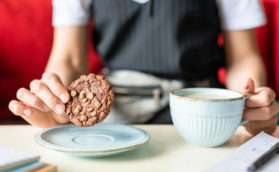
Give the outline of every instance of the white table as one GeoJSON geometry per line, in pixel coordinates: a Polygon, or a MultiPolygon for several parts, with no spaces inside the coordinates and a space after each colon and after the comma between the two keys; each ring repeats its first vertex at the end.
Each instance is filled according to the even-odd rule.
{"type": "MultiPolygon", "coordinates": [[[[41,156],[41,161],[48,163],[58,165],[58,171],[72,171],[76,172],[80,171],[84,172],[88,171],[103,172],[112,172],[116,171],[123,172],[162,172],[166,171],[175,172],[189,172],[202,171],[223,158],[231,152],[238,146],[246,141],[251,137],[240,127],[236,133],[227,143],[220,147],[214,148],[203,148],[187,144],[178,134],[172,125],[136,125],[136,127],[141,128],[147,131],[151,134],[151,139],[149,143],[133,151],[114,157],[99,159],[83,159],[69,156],[65,154],[47,149],[35,143],[34,136],[39,129],[31,126],[24,125],[20,126],[6,125],[2,125],[0,128],[0,145],[2,145],[40,154],[41,156]]],[[[279,137],[279,125],[274,135],[279,137]]]]}

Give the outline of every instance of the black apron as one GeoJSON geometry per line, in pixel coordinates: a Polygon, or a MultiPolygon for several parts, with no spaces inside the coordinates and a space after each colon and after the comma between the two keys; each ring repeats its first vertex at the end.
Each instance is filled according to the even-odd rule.
{"type": "Polygon", "coordinates": [[[220,23],[216,4],[214,0],[151,0],[144,4],[138,3],[132,0],[93,0],[93,4],[92,8],[94,23],[93,39],[95,48],[101,57],[105,66],[111,69],[124,69],[137,70],[165,78],[179,79],[183,79],[187,81],[196,80],[201,80],[209,78],[216,78],[217,69],[225,64],[223,49],[217,45],[217,38],[220,31],[220,23]]]}
{"type": "MultiPolygon", "coordinates": [[[[223,48],[218,46],[217,41],[218,35],[221,31],[217,7],[215,0],[151,0],[143,4],[138,3],[132,0],[93,0],[92,8],[94,24],[93,39],[95,48],[101,57],[105,66],[113,70],[123,69],[136,70],[164,78],[184,80],[185,85],[189,86],[196,81],[205,80],[210,80],[210,87],[216,87],[220,86],[217,78],[217,70],[225,64],[223,48]]],[[[157,113],[148,123],[171,123],[171,119],[168,107],[157,113]]]]}

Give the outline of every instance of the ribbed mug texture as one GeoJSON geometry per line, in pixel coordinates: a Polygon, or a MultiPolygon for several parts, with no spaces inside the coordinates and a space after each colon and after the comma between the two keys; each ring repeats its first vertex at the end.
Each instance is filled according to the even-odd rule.
{"type": "Polygon", "coordinates": [[[221,145],[230,139],[233,135],[237,129],[241,122],[244,106],[244,99],[237,99],[222,101],[216,101],[194,100],[182,98],[178,96],[171,94],[170,97],[170,104],[171,116],[175,127],[184,140],[192,144],[207,147],[215,147],[221,145]]]}

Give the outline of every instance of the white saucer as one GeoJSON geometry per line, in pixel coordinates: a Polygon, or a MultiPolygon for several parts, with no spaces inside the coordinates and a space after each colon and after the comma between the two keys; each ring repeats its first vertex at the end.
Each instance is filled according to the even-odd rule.
{"type": "Polygon", "coordinates": [[[80,127],[73,125],[67,125],[59,126],[40,131],[36,134],[35,138],[38,144],[50,149],[63,152],[68,153],[72,155],[86,157],[101,157],[112,156],[120,154],[139,147],[139,146],[143,145],[149,141],[150,136],[147,132],[137,128],[126,125],[118,124],[106,124],[100,123],[90,127],[80,127]]]}

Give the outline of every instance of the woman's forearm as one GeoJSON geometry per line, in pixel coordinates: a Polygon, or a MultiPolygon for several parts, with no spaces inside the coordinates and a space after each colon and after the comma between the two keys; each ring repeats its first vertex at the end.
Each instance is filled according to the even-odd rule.
{"type": "Polygon", "coordinates": [[[227,68],[226,86],[230,89],[239,91],[243,89],[242,82],[249,77],[254,81],[256,86],[264,86],[266,83],[266,74],[264,65],[259,53],[256,43],[255,34],[253,29],[247,29],[249,30],[229,31],[224,31],[224,38],[225,46],[227,61],[227,68]]]}
{"type": "Polygon", "coordinates": [[[260,58],[262,57],[258,57],[254,56],[252,57],[244,58],[240,61],[232,65],[227,67],[227,71],[226,84],[227,88],[234,90],[241,90],[242,86],[242,82],[248,77],[249,77],[254,80],[255,84],[255,86],[265,86],[266,84],[266,75],[265,68],[261,59],[260,58]]]}
{"type": "MultiPolygon", "coordinates": [[[[72,81],[76,79],[76,78],[82,74],[88,73],[86,72],[88,71],[84,69],[86,68],[77,68],[72,65],[71,64],[69,61],[65,60],[61,60],[59,61],[55,60],[50,60],[48,64],[46,70],[45,68],[45,72],[49,72],[57,74],[60,78],[66,87],[68,87],[72,81]]],[[[52,59],[55,59],[55,56],[51,56],[54,58],[52,59]]]]}
{"type": "Polygon", "coordinates": [[[47,72],[52,72],[57,74],[61,79],[65,85],[65,86],[69,86],[70,83],[80,75],[83,74],[88,73],[88,26],[79,26],[77,27],[61,27],[55,28],[54,35],[54,40],[52,50],[47,66],[45,70],[47,72]]]}

